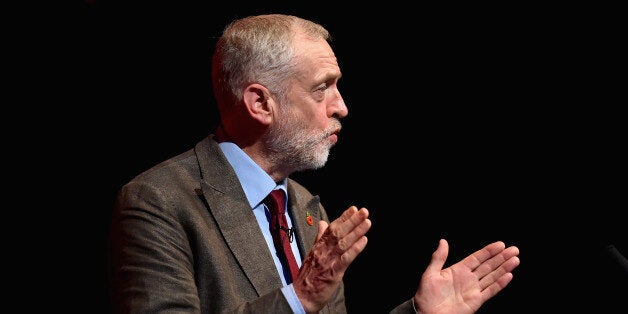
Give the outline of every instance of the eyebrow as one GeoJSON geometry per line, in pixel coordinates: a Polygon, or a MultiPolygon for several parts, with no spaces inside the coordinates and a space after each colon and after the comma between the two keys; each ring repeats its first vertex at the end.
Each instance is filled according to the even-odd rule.
{"type": "Polygon", "coordinates": [[[320,79],[315,80],[318,82],[321,82],[317,84],[317,85],[321,83],[327,82],[330,80],[339,80],[342,76],[342,72],[338,71],[339,72],[330,73],[328,72],[320,79]]]}

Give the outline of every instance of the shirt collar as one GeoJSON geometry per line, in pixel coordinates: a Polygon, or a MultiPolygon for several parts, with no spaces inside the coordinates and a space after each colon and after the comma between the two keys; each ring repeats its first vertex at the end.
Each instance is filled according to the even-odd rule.
{"type": "Polygon", "coordinates": [[[275,183],[273,179],[242,150],[235,144],[231,142],[222,142],[218,144],[223,153],[233,168],[240,182],[251,208],[257,207],[272,190],[279,188],[283,189],[287,193],[287,179],[282,180],[279,184],[275,183]]]}

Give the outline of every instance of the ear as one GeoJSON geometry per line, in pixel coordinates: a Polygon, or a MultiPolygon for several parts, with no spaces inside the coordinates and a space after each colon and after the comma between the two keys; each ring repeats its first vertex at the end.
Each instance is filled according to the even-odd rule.
{"type": "Polygon", "coordinates": [[[260,84],[250,84],[245,90],[243,96],[243,101],[247,109],[249,116],[262,124],[267,125],[272,122],[276,108],[276,104],[270,96],[270,92],[267,88],[260,84]]]}

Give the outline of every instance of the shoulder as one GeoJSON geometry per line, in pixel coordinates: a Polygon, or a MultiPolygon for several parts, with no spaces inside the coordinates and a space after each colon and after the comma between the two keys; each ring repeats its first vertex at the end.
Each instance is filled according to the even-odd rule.
{"type": "Polygon", "coordinates": [[[157,164],[139,174],[123,185],[118,191],[115,198],[115,211],[127,215],[142,215],[149,219],[154,219],[158,221],[172,221],[180,221],[179,218],[188,216],[192,212],[201,212],[204,207],[198,196],[200,189],[200,172],[195,155],[191,149],[157,164]]]}
{"type": "Polygon", "coordinates": [[[160,184],[172,184],[173,180],[190,177],[200,177],[198,167],[197,159],[192,149],[165,160],[153,166],[134,177],[129,183],[160,184]]]}
{"type": "Polygon", "coordinates": [[[181,185],[181,181],[194,181],[198,182],[202,176],[201,165],[212,159],[211,152],[216,150],[218,146],[210,135],[199,142],[194,147],[160,162],[143,171],[130,180],[127,184],[144,184],[167,187],[181,185]]]}

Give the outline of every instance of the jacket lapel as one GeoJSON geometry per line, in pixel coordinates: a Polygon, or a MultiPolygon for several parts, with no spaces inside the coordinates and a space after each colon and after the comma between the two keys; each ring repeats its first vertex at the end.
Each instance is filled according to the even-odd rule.
{"type": "Polygon", "coordinates": [[[295,226],[298,240],[298,244],[302,259],[304,259],[307,253],[312,249],[318,230],[318,222],[323,218],[319,209],[320,205],[320,201],[319,196],[312,196],[308,193],[299,192],[300,185],[297,189],[294,181],[290,180],[288,181],[289,210],[292,220],[293,226],[295,226]],[[308,222],[308,215],[311,219],[311,226],[308,222]]]}
{"type": "MultiPolygon", "coordinates": [[[[235,173],[216,142],[209,136],[196,145],[195,152],[198,159],[202,177],[201,183],[202,193],[206,200],[210,211],[223,235],[228,246],[242,269],[259,295],[263,295],[282,286],[281,280],[275,267],[272,256],[238,179],[235,173]]],[[[311,250],[318,231],[318,221],[329,219],[321,210],[320,200],[318,196],[313,196],[299,184],[289,179],[287,188],[289,197],[289,211],[296,230],[299,248],[302,258],[311,250]],[[310,216],[312,224],[307,223],[310,216]]],[[[232,268],[238,265],[227,265],[232,268]]]]}
{"type": "MultiPolygon", "coordinates": [[[[242,269],[260,296],[282,286],[281,280],[277,272],[269,249],[236,175],[217,144],[210,136],[197,144],[195,148],[203,179],[201,183],[203,194],[208,204],[209,211],[213,216],[228,246],[242,269]]],[[[237,267],[237,265],[227,265],[231,267],[237,267]]]]}

